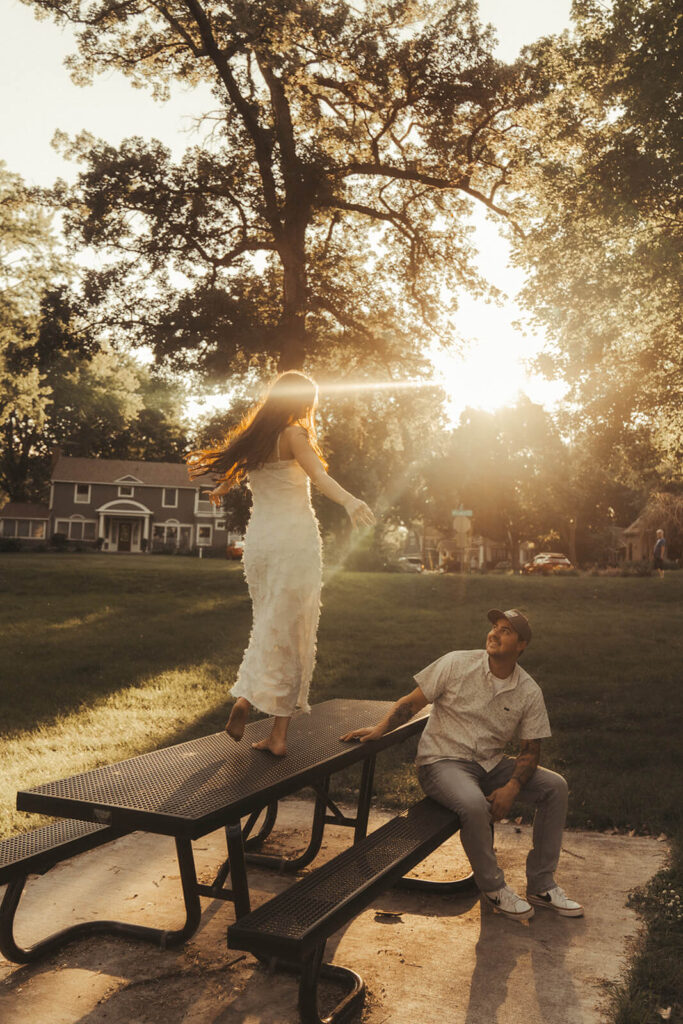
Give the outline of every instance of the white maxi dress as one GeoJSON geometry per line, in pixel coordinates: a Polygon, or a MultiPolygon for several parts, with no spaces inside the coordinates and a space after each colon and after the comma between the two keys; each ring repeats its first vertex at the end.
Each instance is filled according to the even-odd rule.
{"type": "Polygon", "coordinates": [[[277,460],[249,473],[248,484],[253,496],[253,506],[245,537],[243,565],[253,608],[253,621],[250,639],[231,692],[234,698],[244,697],[257,709],[269,715],[290,716],[297,707],[309,711],[308,693],[314,667],[322,578],[322,553],[319,527],[311,502],[310,479],[296,460],[277,460]]]}

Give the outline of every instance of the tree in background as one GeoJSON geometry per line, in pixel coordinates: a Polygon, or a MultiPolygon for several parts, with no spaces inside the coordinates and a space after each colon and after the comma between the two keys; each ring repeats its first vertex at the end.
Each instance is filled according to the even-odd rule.
{"type": "Polygon", "coordinates": [[[181,397],[179,385],[163,380],[130,356],[103,341],[95,341],[89,331],[74,318],[70,298],[63,289],[44,292],[34,334],[23,338],[20,344],[8,344],[0,387],[4,385],[5,398],[0,433],[0,486],[12,500],[45,500],[50,477],[51,453],[57,445],[67,454],[91,457],[180,461],[187,442],[181,423],[181,397]],[[31,404],[18,400],[34,388],[31,404]]]}
{"type": "Polygon", "coordinates": [[[479,26],[475,0],[378,0],[358,5],[339,0],[129,0],[25,0],[37,10],[77,29],[79,51],[69,62],[78,84],[90,83],[96,74],[117,70],[163,99],[172,83],[212,88],[216,108],[205,115],[212,136],[174,165],[162,144],[129,138],[118,149],[84,135],[63,147],[86,165],[70,198],[69,226],[76,240],[116,256],[103,272],[91,274],[86,296],[111,323],[122,324],[176,367],[202,366],[219,376],[275,360],[281,369],[326,365],[332,370],[394,367],[409,375],[424,365],[420,352],[426,340],[450,338],[458,288],[486,289],[475,268],[468,216],[473,201],[502,213],[496,196],[508,177],[501,144],[516,113],[531,99],[527,79],[519,69],[505,67],[491,57],[492,38],[479,26]]]}
{"type": "Polygon", "coordinates": [[[462,414],[458,428],[452,433],[448,454],[440,470],[448,484],[448,495],[442,505],[445,517],[453,507],[460,505],[472,510],[477,532],[488,537],[505,541],[515,568],[519,565],[519,544],[548,529],[552,523],[553,506],[548,481],[562,455],[562,444],[547,412],[527,399],[521,399],[516,406],[501,409],[491,413],[469,408],[462,414]]]}
{"type": "MultiPolygon", "coordinates": [[[[44,420],[44,409],[48,394],[37,367],[27,364],[25,373],[16,374],[15,360],[24,356],[35,342],[39,328],[43,295],[53,280],[65,280],[66,268],[58,256],[49,216],[19,176],[8,171],[5,163],[0,163],[0,431],[5,437],[14,438],[18,422],[30,419],[40,429],[44,420]]],[[[22,454],[23,469],[12,470],[0,482],[10,494],[24,495],[21,480],[25,473],[25,460],[22,454]]]]}
{"type": "Polygon", "coordinates": [[[180,387],[164,380],[101,337],[75,311],[76,298],[72,286],[75,270],[59,255],[44,201],[0,164],[0,388],[0,488],[13,500],[44,500],[49,479],[51,449],[60,444],[71,454],[112,457],[180,460],[186,441],[180,425],[180,387]]]}
{"type": "Polygon", "coordinates": [[[542,40],[525,54],[545,100],[521,117],[526,143],[515,162],[514,186],[537,200],[518,211],[527,236],[517,240],[517,260],[530,273],[523,297],[537,324],[547,331],[553,343],[541,362],[546,372],[569,381],[576,414],[573,433],[580,428],[609,437],[615,448],[637,447],[644,430],[651,435],[654,460],[665,477],[680,477],[683,431],[683,362],[680,357],[680,297],[681,9],[673,0],[615,0],[610,5],[593,0],[576,0],[573,9],[577,29],[573,36],[542,40]]]}

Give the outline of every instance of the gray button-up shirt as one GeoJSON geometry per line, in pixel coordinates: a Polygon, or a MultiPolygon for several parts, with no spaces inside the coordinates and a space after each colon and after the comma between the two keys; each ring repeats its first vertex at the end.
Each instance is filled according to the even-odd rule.
{"type": "Polygon", "coordinates": [[[461,759],[477,762],[488,772],[501,760],[505,745],[516,736],[519,740],[547,738],[552,734],[540,687],[518,663],[508,680],[500,681],[490,673],[488,655],[484,650],[450,652],[429,665],[413,678],[433,707],[418,746],[416,764],[421,765],[444,759],[461,759]]]}

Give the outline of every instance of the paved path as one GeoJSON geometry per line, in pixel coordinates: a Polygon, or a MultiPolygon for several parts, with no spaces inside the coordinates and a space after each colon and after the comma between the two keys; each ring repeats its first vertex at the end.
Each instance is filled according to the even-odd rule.
{"type": "MultiPolygon", "coordinates": [[[[586,903],[584,919],[562,919],[540,908],[531,922],[516,923],[481,907],[477,897],[443,897],[401,892],[389,892],[328,943],[328,956],[359,971],[368,984],[364,1024],[604,1024],[604,983],[620,977],[628,941],[638,928],[637,916],[625,906],[628,892],[651,877],[664,863],[665,845],[654,840],[569,831],[566,835],[559,879],[571,895],[586,903]]],[[[251,956],[226,949],[225,932],[233,916],[232,905],[202,903],[206,908],[200,930],[184,949],[165,951],[125,940],[94,938],[71,945],[39,965],[20,967],[0,959],[0,1020],[5,1024],[298,1024],[294,978],[265,972],[251,956]]],[[[19,938],[29,944],[45,930],[97,915],[176,928],[183,919],[172,839],[137,834],[58,866],[46,877],[31,880],[21,908],[19,938]]],[[[496,844],[509,884],[523,890],[524,863],[530,840],[529,826],[497,825],[496,844]]],[[[282,803],[277,840],[269,845],[291,851],[303,848],[313,804],[299,799],[282,803]]],[[[200,877],[209,882],[223,855],[223,834],[217,833],[194,844],[200,877]]],[[[444,846],[423,866],[422,874],[446,878],[456,860],[461,874],[467,870],[457,838],[444,846]]],[[[266,898],[290,883],[270,872],[253,872],[257,898],[266,898]]],[[[348,829],[329,829],[320,858],[331,856],[350,842],[348,829]]],[[[371,828],[391,815],[375,813],[371,828]]]]}

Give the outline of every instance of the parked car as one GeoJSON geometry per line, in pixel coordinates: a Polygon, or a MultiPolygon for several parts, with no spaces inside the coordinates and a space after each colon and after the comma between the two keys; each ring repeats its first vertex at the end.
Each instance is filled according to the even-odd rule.
{"type": "Polygon", "coordinates": [[[551,575],[558,572],[572,570],[574,567],[569,559],[563,553],[549,552],[541,552],[535,556],[531,562],[526,563],[523,567],[524,574],[536,574],[551,575]]]}
{"type": "Polygon", "coordinates": [[[424,566],[421,557],[417,556],[403,556],[398,559],[398,564],[400,567],[401,571],[408,572],[423,572],[424,566]]]}
{"type": "Polygon", "coordinates": [[[239,544],[232,544],[227,546],[226,551],[226,558],[236,560],[243,558],[243,545],[239,544]]]}

